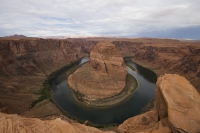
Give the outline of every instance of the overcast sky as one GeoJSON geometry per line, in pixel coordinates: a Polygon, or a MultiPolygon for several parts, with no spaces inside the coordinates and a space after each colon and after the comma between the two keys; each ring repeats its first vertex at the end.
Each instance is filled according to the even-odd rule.
{"type": "Polygon", "coordinates": [[[28,36],[101,36],[124,37],[153,37],[176,38],[181,38],[200,39],[200,0],[1,0],[0,9],[0,36],[3,36],[17,34],[22,34],[28,36]]]}

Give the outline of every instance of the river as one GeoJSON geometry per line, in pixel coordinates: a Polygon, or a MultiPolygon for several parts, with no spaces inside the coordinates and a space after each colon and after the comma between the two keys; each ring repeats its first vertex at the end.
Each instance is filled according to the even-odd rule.
{"type": "MultiPolygon", "coordinates": [[[[136,71],[134,71],[128,67],[127,66],[128,72],[129,74],[133,75],[136,79],[138,83],[138,87],[136,91],[130,96],[125,100],[115,105],[107,107],[103,107],[99,108],[95,107],[89,107],[83,104],[82,104],[75,99],[75,96],[72,91],[69,87],[67,83],[67,76],[63,73],[57,76],[52,80],[51,87],[53,91],[53,98],[56,104],[65,111],[68,116],[78,119],[82,121],[88,120],[89,122],[100,125],[119,124],[121,123],[128,118],[132,117],[141,113],[143,108],[153,99],[155,98],[155,90],[156,86],[155,84],[157,77],[156,79],[156,74],[149,70],[130,61],[126,62],[136,69],[136,71]],[[59,79],[59,82],[56,81],[59,79]]],[[[90,59],[88,58],[83,58],[79,64],[79,65],[84,63],[88,61],[90,59]]]]}

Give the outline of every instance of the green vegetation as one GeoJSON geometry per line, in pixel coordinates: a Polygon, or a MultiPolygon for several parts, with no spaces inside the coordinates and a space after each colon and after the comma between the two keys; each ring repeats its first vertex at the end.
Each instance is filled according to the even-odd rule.
{"type": "Polygon", "coordinates": [[[137,89],[138,85],[138,83],[134,76],[133,76],[130,74],[127,75],[131,78],[131,79],[133,83],[133,89],[132,89],[129,91],[133,92],[137,89]]]}
{"type": "Polygon", "coordinates": [[[38,99],[31,104],[31,107],[33,107],[38,103],[44,100],[45,99],[46,99],[50,98],[51,94],[51,92],[49,90],[50,87],[48,83],[47,85],[45,82],[46,82],[46,79],[44,83],[43,82],[43,87],[42,88],[38,94],[42,95],[38,98],[40,99],[38,99]]]}
{"type": "Polygon", "coordinates": [[[73,64],[75,65],[72,65],[69,67],[68,68],[65,72],[66,75],[68,76],[73,72],[79,67],[77,64],[73,64]]]}
{"type": "MultiPolygon", "coordinates": [[[[47,75],[46,79],[43,83],[43,87],[41,89],[37,94],[41,96],[37,99],[37,100],[33,102],[31,106],[33,107],[38,103],[46,99],[48,99],[56,105],[61,112],[69,118],[81,122],[79,123],[83,123],[86,121],[78,119],[73,117],[71,117],[62,109],[56,104],[55,104],[53,99],[52,98],[52,93],[50,89],[50,84],[49,84],[53,78],[63,72],[68,76],[80,66],[77,65],[79,61],[78,61],[68,65],[64,66],[57,70],[53,72],[49,75],[47,75]]],[[[94,124],[90,122],[88,122],[87,125],[102,129],[113,128],[118,126],[118,124],[103,125],[99,124],[94,124]]],[[[133,89],[128,90],[132,93],[137,89],[138,84],[136,79],[130,74],[128,74],[130,80],[133,84],[133,89]]],[[[129,64],[126,65],[134,71],[136,69],[129,64]]],[[[79,93],[78,95],[80,95],[79,93]]]]}
{"type": "Polygon", "coordinates": [[[129,64],[127,64],[128,67],[134,71],[136,71],[134,67],[129,64]]]}

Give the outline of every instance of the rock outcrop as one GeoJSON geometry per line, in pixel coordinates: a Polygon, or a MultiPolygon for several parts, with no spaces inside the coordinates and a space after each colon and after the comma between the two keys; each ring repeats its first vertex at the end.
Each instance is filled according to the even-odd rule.
{"type": "Polygon", "coordinates": [[[130,118],[123,122],[117,129],[123,133],[135,133],[139,132],[152,133],[172,133],[170,132],[177,133],[199,133],[200,131],[200,96],[199,94],[193,86],[183,77],[176,74],[166,74],[163,76],[159,77],[157,83],[156,82],[157,87],[156,92],[156,110],[153,110],[137,116],[130,118]]]}
{"type": "Polygon", "coordinates": [[[120,52],[117,49],[114,44],[110,43],[100,43],[95,46],[95,48],[91,51],[90,56],[90,64],[94,70],[96,70],[98,74],[107,76],[115,78],[113,77],[115,77],[119,79],[120,80],[124,81],[126,77],[127,73],[127,69],[123,59],[121,56],[120,52]]]}
{"type": "Polygon", "coordinates": [[[72,123],[72,124],[59,118],[58,118],[51,120],[41,120],[37,118],[27,118],[21,117],[15,114],[11,115],[0,113],[0,129],[1,133],[18,133],[16,132],[23,133],[115,133],[110,131],[106,132],[106,131],[104,132],[100,130],[93,127],[91,127],[76,123],[72,123]]]}
{"type": "Polygon", "coordinates": [[[196,133],[200,132],[200,96],[198,92],[196,90],[185,78],[175,74],[166,74],[163,76],[158,78],[157,84],[156,95],[156,103],[159,116],[160,120],[167,117],[172,129],[174,133],[178,132],[185,133],[185,132],[192,133],[196,133]]]}
{"type": "Polygon", "coordinates": [[[153,128],[158,122],[158,112],[156,111],[149,111],[149,112],[130,118],[126,120],[120,125],[119,124],[118,130],[124,133],[132,133],[143,132],[141,131],[146,132],[150,132],[154,130],[154,128],[153,128]]]}
{"type": "Polygon", "coordinates": [[[164,68],[169,69],[167,70],[177,74],[185,76],[190,82],[197,90],[200,94],[200,82],[199,84],[200,77],[200,48],[196,48],[191,50],[191,53],[188,54],[183,56],[181,59],[174,61],[172,61],[166,64],[164,68]]]}
{"type": "Polygon", "coordinates": [[[119,52],[113,44],[109,43],[98,43],[91,52],[90,55],[90,59],[89,63],[84,64],[68,77],[68,83],[71,88],[76,92],[79,92],[84,95],[84,99],[90,101],[94,101],[98,99],[101,99],[111,97],[121,92],[124,88],[126,84],[126,80],[127,70],[126,66],[119,52]]]}

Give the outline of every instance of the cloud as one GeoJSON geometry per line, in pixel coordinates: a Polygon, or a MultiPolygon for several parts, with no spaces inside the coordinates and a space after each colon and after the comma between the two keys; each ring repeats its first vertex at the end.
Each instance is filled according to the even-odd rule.
{"type": "Polygon", "coordinates": [[[40,1],[30,0],[24,1],[26,0],[2,0],[0,7],[0,36],[15,34],[23,34],[29,36],[56,36],[61,35],[66,36],[70,35],[87,36],[95,35],[102,36],[114,36],[133,37],[141,35],[145,33],[144,35],[149,36],[153,33],[158,33],[163,34],[167,30],[174,31],[182,27],[188,28],[200,25],[200,7],[199,9],[200,1],[198,0],[170,0],[166,1],[154,0],[149,1],[141,0],[97,0],[93,1],[85,0],[44,0],[40,1]]]}

